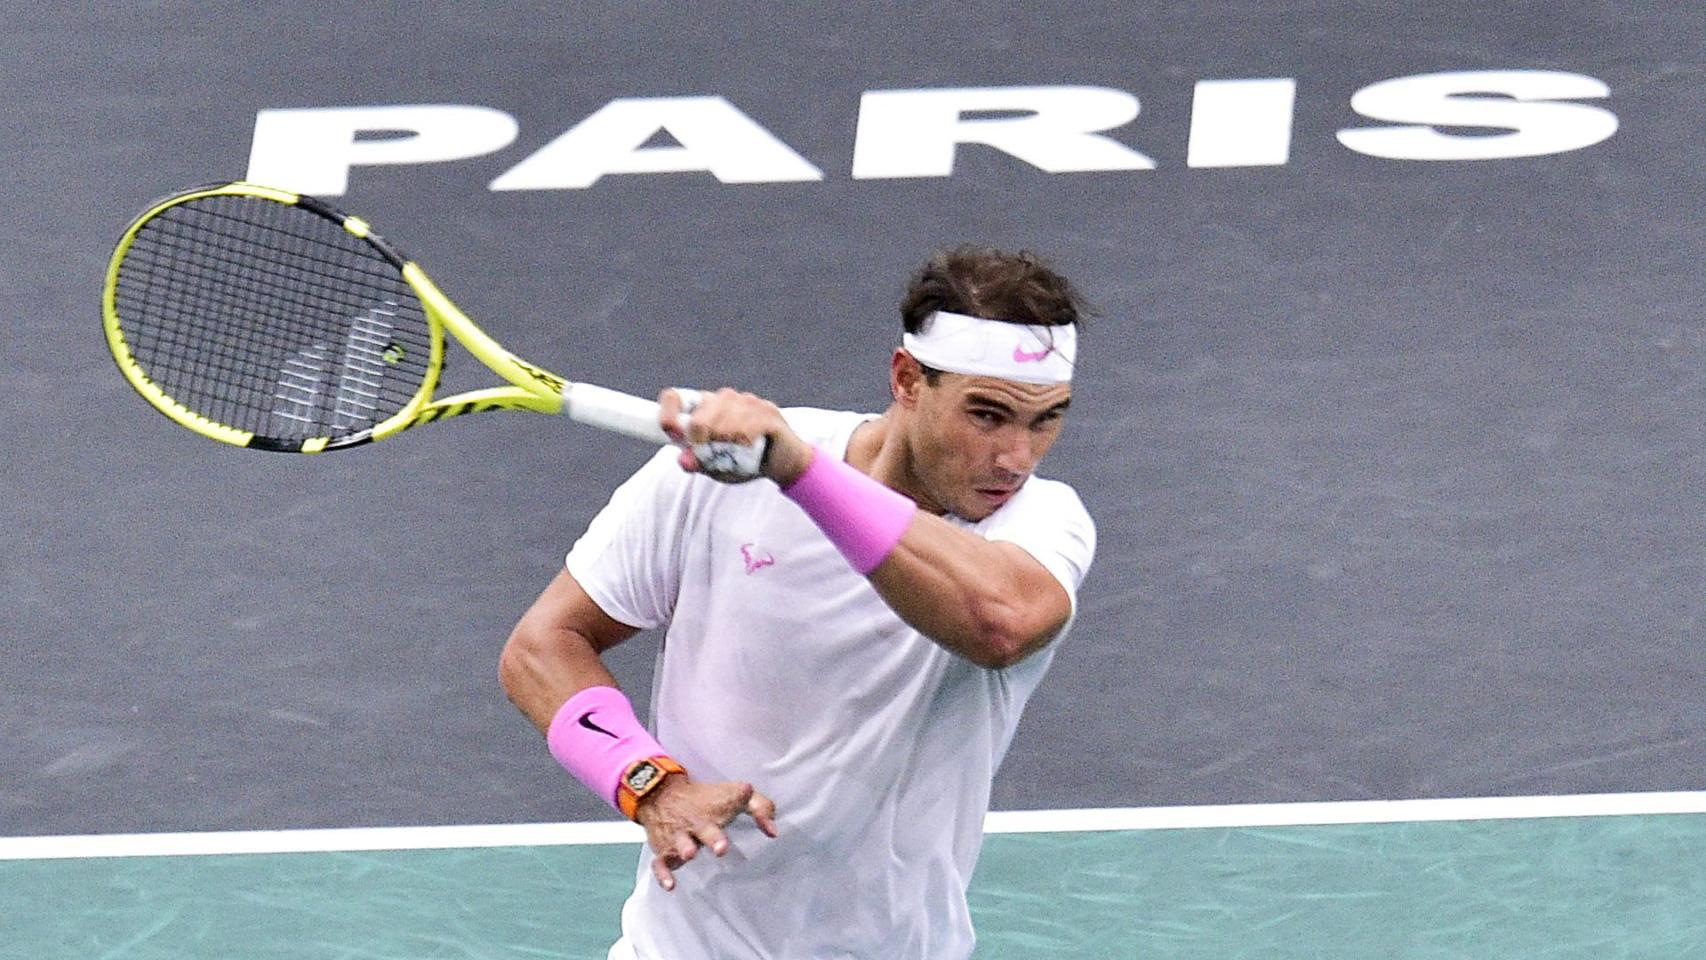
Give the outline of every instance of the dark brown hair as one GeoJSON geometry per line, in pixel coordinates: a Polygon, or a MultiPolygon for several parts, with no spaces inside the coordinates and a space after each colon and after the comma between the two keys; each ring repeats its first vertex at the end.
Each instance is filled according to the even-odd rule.
{"type": "Polygon", "coordinates": [[[905,332],[916,333],[926,318],[938,310],[990,319],[1032,325],[1063,325],[1078,322],[1087,306],[1072,284],[1030,252],[1009,252],[984,247],[966,246],[936,253],[911,278],[900,307],[905,332]]]}

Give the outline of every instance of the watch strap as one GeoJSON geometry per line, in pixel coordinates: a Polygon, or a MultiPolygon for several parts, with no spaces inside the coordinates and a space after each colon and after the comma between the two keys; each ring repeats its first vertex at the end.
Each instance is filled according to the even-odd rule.
{"type": "Polygon", "coordinates": [[[617,793],[617,804],[622,813],[631,820],[635,820],[639,802],[657,788],[669,774],[687,774],[686,769],[668,755],[658,755],[636,761],[625,770],[619,782],[617,793]]]}

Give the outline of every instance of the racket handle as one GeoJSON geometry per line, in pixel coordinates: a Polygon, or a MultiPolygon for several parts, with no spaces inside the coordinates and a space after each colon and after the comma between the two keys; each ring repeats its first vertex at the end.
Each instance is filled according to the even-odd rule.
{"type": "Polygon", "coordinates": [[[655,402],[587,383],[569,383],[562,391],[566,414],[572,419],[593,426],[662,445],[672,442],[659,426],[659,406],[655,402]]]}
{"type": "MultiPolygon", "coordinates": [[[[749,445],[722,441],[691,445],[691,449],[700,463],[701,470],[727,479],[744,480],[754,479],[761,475],[761,468],[767,447],[767,438],[761,437],[749,445]]],[[[690,420],[691,411],[702,401],[703,394],[694,388],[673,388],[681,400],[683,409],[677,419],[684,431],[690,420]]]]}
{"type": "MultiPolygon", "coordinates": [[[[655,402],[587,383],[569,383],[562,391],[566,414],[573,420],[661,445],[673,443],[659,425],[659,405],[655,402]]],[[[759,476],[768,440],[761,438],[750,445],[721,442],[692,445],[703,471],[732,479],[752,479],[759,476]]],[[[701,394],[697,391],[679,387],[684,406],[679,422],[685,429],[692,408],[698,404],[701,394]]]]}

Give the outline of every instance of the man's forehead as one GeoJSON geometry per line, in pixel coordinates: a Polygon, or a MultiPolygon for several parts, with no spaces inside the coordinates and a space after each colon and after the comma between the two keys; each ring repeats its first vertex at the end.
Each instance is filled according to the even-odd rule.
{"type": "Polygon", "coordinates": [[[960,374],[948,372],[943,375],[943,386],[952,387],[968,399],[978,399],[999,402],[1009,406],[1044,410],[1058,405],[1070,399],[1072,394],[1071,384],[1034,384],[983,375],[960,374]]]}

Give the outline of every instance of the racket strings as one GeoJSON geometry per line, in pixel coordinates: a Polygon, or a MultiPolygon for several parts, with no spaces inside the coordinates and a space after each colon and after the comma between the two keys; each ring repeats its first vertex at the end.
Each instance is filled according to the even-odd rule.
{"type": "MultiPolygon", "coordinates": [[[[294,274],[287,268],[301,259],[296,241],[272,250],[275,260],[244,259],[207,246],[190,246],[203,238],[184,225],[161,220],[148,245],[134,245],[124,264],[146,266],[149,302],[182,321],[176,324],[137,325],[139,332],[158,334],[162,348],[150,368],[167,377],[176,372],[203,386],[210,400],[233,400],[233,374],[245,372],[243,364],[255,355],[270,353],[264,327],[254,324],[228,324],[211,328],[205,325],[224,316],[248,314],[258,301],[276,304],[273,317],[297,319],[317,304],[331,302],[354,314],[365,302],[339,286],[300,282],[311,274],[294,274]],[[197,268],[213,264],[225,272],[207,273],[197,268]],[[186,261],[186,250],[194,255],[186,261]]],[[[336,264],[323,257],[309,256],[319,273],[336,264]]],[[[233,220],[224,226],[235,231],[249,226],[233,220]]],[[[291,369],[287,359],[281,373],[291,369]]]]}
{"type": "Polygon", "coordinates": [[[208,419],[271,438],[339,437],[363,431],[405,407],[420,390],[431,364],[431,330],[419,301],[390,260],[335,222],[307,209],[257,198],[214,196],[168,207],[138,230],[120,266],[114,300],[122,333],[146,375],[171,398],[208,419]]]}

